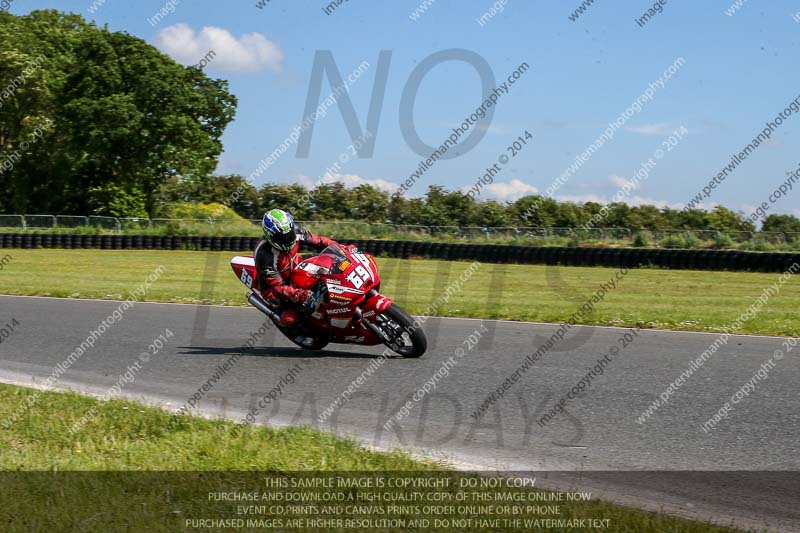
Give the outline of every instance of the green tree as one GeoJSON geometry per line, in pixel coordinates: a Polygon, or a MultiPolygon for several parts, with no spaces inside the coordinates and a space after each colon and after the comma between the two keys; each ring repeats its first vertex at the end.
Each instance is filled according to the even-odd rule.
{"type": "Polygon", "coordinates": [[[669,228],[669,224],[668,220],[660,209],[652,205],[640,205],[632,208],[628,218],[630,226],[627,227],[638,229],[648,229],[652,230],[669,228]]]}
{"type": "Polygon", "coordinates": [[[556,219],[557,202],[551,198],[537,195],[527,195],[517,200],[508,208],[510,217],[518,226],[527,227],[553,227],[556,219]]]}
{"type": "Polygon", "coordinates": [[[753,223],[745,219],[743,214],[735,212],[722,206],[717,206],[714,210],[709,213],[707,217],[709,226],[705,229],[720,231],[754,231],[755,227],[753,223]]]}
{"type": "Polygon", "coordinates": [[[608,213],[606,218],[597,227],[619,227],[624,228],[631,227],[632,224],[631,217],[632,208],[626,204],[619,202],[615,202],[607,205],[608,213]]]}
{"type": "Polygon", "coordinates": [[[349,202],[346,208],[346,217],[351,219],[372,222],[385,222],[388,214],[389,198],[388,193],[374,186],[367,184],[362,184],[352,189],[347,197],[349,202]]]}
{"type": "Polygon", "coordinates": [[[53,124],[16,165],[0,191],[13,211],[75,213],[125,211],[140,212],[139,201],[112,201],[115,190],[143,200],[146,211],[151,216],[157,208],[162,185],[173,177],[192,179],[212,173],[222,148],[220,139],[226,125],[234,118],[236,99],[227,92],[227,81],[210,79],[198,69],[183,67],[139,38],[99,28],[76,15],[49,11],[35,11],[20,17],[0,12],[0,62],[12,66],[0,69],[0,86],[13,82],[14,69],[22,62],[45,58],[24,86],[0,112],[1,148],[5,153],[19,145],[36,125],[46,122],[53,124]]]}
{"type": "Polygon", "coordinates": [[[762,231],[775,232],[800,233],[800,219],[792,215],[784,214],[770,214],[763,220],[762,231]]]}
{"type": "Polygon", "coordinates": [[[709,212],[698,209],[691,209],[686,211],[680,210],[672,210],[668,212],[667,216],[670,222],[670,228],[685,229],[701,230],[709,228],[709,212]]]}
{"type": "Polygon", "coordinates": [[[321,184],[311,191],[311,217],[315,220],[336,220],[348,217],[347,206],[352,204],[350,198],[352,191],[346,188],[344,184],[340,182],[321,184]]]}
{"type": "Polygon", "coordinates": [[[563,203],[558,203],[553,213],[554,223],[553,221],[555,227],[567,227],[572,228],[577,227],[589,220],[588,219],[581,206],[571,202],[565,202],[563,203]]]}
{"type": "Polygon", "coordinates": [[[268,184],[263,185],[259,190],[260,202],[260,207],[259,212],[262,214],[268,210],[273,208],[277,208],[287,210],[298,220],[310,220],[312,217],[312,203],[313,199],[312,192],[307,189],[301,184],[268,184]]]}
{"type": "Polygon", "coordinates": [[[510,222],[509,212],[505,206],[494,200],[488,200],[477,204],[475,212],[475,216],[471,224],[475,226],[500,227],[509,226],[510,222]]]}

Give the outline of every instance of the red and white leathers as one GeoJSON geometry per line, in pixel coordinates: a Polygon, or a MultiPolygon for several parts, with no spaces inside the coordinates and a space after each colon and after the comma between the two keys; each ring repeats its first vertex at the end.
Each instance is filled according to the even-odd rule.
{"type": "MultiPolygon", "coordinates": [[[[284,302],[291,302],[297,304],[303,304],[311,295],[313,291],[292,287],[289,282],[292,271],[303,261],[298,251],[302,244],[319,252],[331,245],[336,245],[335,241],[325,237],[316,235],[298,225],[296,229],[297,235],[297,241],[292,249],[287,252],[274,249],[266,239],[260,239],[254,251],[254,255],[258,286],[266,297],[272,297],[284,302]]],[[[282,326],[291,326],[297,323],[301,317],[294,305],[283,310],[280,321],[282,326]]]]}

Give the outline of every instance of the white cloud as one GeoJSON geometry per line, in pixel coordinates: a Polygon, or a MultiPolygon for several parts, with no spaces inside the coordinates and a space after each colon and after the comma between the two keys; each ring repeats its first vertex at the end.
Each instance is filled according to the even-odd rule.
{"type": "Polygon", "coordinates": [[[656,123],[652,124],[645,124],[641,126],[630,127],[624,128],[629,131],[646,135],[663,135],[669,132],[670,126],[668,123],[656,123]]]}
{"type": "MultiPolygon", "coordinates": [[[[327,173],[322,177],[323,183],[328,184],[338,182],[342,183],[347,187],[351,188],[366,184],[371,185],[389,193],[393,193],[399,188],[399,184],[394,183],[383,179],[366,179],[357,175],[336,173],[327,173]]],[[[319,185],[319,180],[313,180],[304,174],[297,177],[300,183],[308,188],[313,188],[319,185]]]]}
{"type": "Polygon", "coordinates": [[[625,179],[627,178],[621,177],[623,176],[613,175],[608,178],[617,188],[622,189],[627,185],[629,189],[637,189],[640,183],[625,179]]]}
{"type": "MultiPolygon", "coordinates": [[[[532,185],[526,183],[518,179],[513,179],[509,182],[494,182],[484,186],[481,190],[481,195],[493,196],[495,198],[502,201],[514,201],[524,196],[538,193],[538,188],[532,185]]],[[[469,190],[472,186],[466,186],[461,189],[465,192],[469,190]]]]}
{"type": "MultiPolygon", "coordinates": [[[[621,199],[622,203],[632,206],[649,205],[653,205],[660,208],[665,207],[669,207],[675,209],[682,208],[685,204],[666,201],[648,197],[638,196],[632,196],[621,199]]],[[[584,195],[561,195],[557,196],[557,201],[568,201],[578,203],[594,202],[601,204],[607,204],[612,200],[608,197],[595,194],[586,194],[584,195]]]]}
{"type": "Polygon", "coordinates": [[[668,207],[675,209],[680,209],[684,207],[684,203],[671,202],[648,197],[634,196],[622,200],[630,206],[651,205],[661,208],[668,207]]]}
{"type": "Polygon", "coordinates": [[[590,193],[591,194],[573,195],[560,195],[556,196],[556,199],[563,202],[566,201],[577,203],[596,202],[594,203],[604,204],[608,202],[607,198],[596,194],[590,193]]]}
{"type": "Polygon", "coordinates": [[[208,26],[197,32],[185,24],[179,23],[160,30],[156,37],[156,46],[178,62],[185,65],[195,65],[212,50],[216,54],[207,68],[217,70],[239,72],[254,72],[264,70],[271,70],[277,72],[281,71],[284,54],[277,44],[268,40],[261,33],[252,33],[243,35],[237,39],[229,31],[222,28],[208,26]]]}

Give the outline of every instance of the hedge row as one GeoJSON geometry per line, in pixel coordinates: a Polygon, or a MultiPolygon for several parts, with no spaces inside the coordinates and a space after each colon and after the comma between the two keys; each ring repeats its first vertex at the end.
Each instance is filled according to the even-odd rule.
{"type": "MultiPolygon", "coordinates": [[[[418,257],[453,260],[477,260],[483,262],[580,266],[633,267],[652,265],[657,267],[674,269],[725,270],[783,272],[796,262],[800,265],[800,253],[765,253],[734,251],[621,248],[582,248],[432,243],[428,242],[371,240],[342,240],[356,245],[362,250],[371,254],[405,258],[418,257]]],[[[11,234],[0,234],[0,248],[62,248],[189,250],[204,250],[242,252],[253,249],[258,239],[254,237],[198,237],[130,235],[11,234]]]]}

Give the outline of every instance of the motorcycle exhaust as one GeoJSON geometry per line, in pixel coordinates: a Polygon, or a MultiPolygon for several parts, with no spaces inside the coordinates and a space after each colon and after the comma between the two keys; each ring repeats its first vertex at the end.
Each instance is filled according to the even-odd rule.
{"type": "Polygon", "coordinates": [[[259,299],[255,294],[251,292],[246,297],[248,302],[267,316],[274,322],[277,324],[281,318],[278,315],[259,299]]]}

